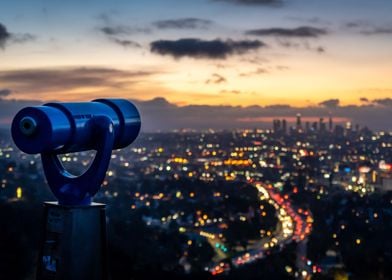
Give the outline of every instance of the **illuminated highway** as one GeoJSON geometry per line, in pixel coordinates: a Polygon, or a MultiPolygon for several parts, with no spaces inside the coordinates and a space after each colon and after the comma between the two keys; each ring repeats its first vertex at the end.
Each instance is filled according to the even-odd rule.
{"type": "MultiPolygon", "coordinates": [[[[264,258],[268,253],[270,249],[276,248],[280,251],[288,244],[294,241],[305,244],[304,246],[301,245],[302,250],[297,249],[297,262],[298,270],[302,272],[297,277],[306,278],[312,271],[317,272],[317,267],[308,265],[310,261],[306,259],[306,239],[311,231],[313,220],[311,214],[307,211],[294,207],[288,199],[288,197],[282,197],[279,193],[275,192],[271,185],[267,186],[259,182],[252,182],[253,186],[257,188],[260,201],[265,201],[270,204],[276,209],[279,222],[275,231],[268,236],[249,246],[248,250],[238,253],[229,260],[222,261],[227,255],[221,253],[218,247],[214,247],[221,260],[216,262],[206,269],[213,275],[217,275],[230,270],[233,267],[238,267],[264,258]]],[[[201,231],[201,235],[205,236],[209,240],[210,244],[216,244],[218,240],[217,236],[201,231]]],[[[285,269],[290,273],[293,269],[289,267],[285,269]]]]}

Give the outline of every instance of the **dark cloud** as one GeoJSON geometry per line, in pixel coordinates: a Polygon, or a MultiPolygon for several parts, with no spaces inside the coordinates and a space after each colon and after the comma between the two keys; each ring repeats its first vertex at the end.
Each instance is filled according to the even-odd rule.
{"type": "Polygon", "coordinates": [[[206,84],[217,84],[226,83],[227,81],[228,80],[224,77],[216,73],[214,73],[206,82],[206,84]]]}
{"type": "Polygon", "coordinates": [[[12,37],[12,41],[16,43],[20,43],[22,44],[27,42],[34,41],[36,40],[36,36],[32,34],[28,33],[24,33],[22,34],[13,34],[12,37]]]}
{"type": "Polygon", "coordinates": [[[277,67],[276,65],[276,69],[282,71],[289,70],[290,68],[290,67],[282,65],[278,65],[277,67]]]}
{"type": "Polygon", "coordinates": [[[256,57],[250,58],[245,57],[241,59],[241,61],[252,64],[261,65],[269,62],[269,60],[265,58],[260,57],[256,57]]]}
{"type": "Polygon", "coordinates": [[[176,58],[186,57],[216,59],[223,59],[231,55],[238,54],[242,54],[252,50],[255,50],[266,46],[266,44],[258,40],[239,40],[241,41],[215,39],[210,41],[193,38],[183,38],[185,39],[173,40],[163,40],[153,41],[150,45],[151,52],[163,55],[170,55],[176,58]]]}
{"type": "Polygon", "coordinates": [[[352,21],[345,23],[344,27],[345,26],[347,28],[356,28],[369,27],[371,26],[368,22],[360,20],[356,20],[358,21],[352,21]]]}
{"type": "Polygon", "coordinates": [[[338,99],[330,99],[319,103],[319,106],[321,106],[329,108],[335,108],[339,106],[340,100],[338,99]]]}
{"type": "Polygon", "coordinates": [[[51,92],[72,90],[81,88],[98,87],[108,88],[106,87],[118,88],[137,81],[141,78],[155,74],[154,72],[140,71],[126,71],[109,68],[88,68],[81,67],[77,68],[55,68],[26,70],[0,71],[0,84],[10,85],[20,92],[51,92]]]}
{"type": "Polygon", "coordinates": [[[128,48],[140,48],[141,46],[140,44],[134,41],[127,38],[129,36],[136,33],[149,33],[150,31],[149,29],[145,28],[132,27],[128,26],[121,25],[117,25],[109,24],[107,21],[107,25],[98,29],[103,34],[112,42],[123,47],[128,48]]]}
{"type": "Polygon", "coordinates": [[[293,21],[300,22],[310,24],[316,24],[329,25],[332,23],[328,21],[318,17],[305,18],[301,17],[294,17],[290,16],[286,18],[293,21]]]}
{"type": "Polygon", "coordinates": [[[128,35],[132,35],[138,33],[143,33],[148,34],[152,31],[148,28],[133,27],[129,26],[121,25],[106,25],[108,26],[101,27],[100,26],[99,31],[105,35],[110,36],[128,35]]]}
{"type": "Polygon", "coordinates": [[[284,104],[272,104],[274,105],[270,105],[266,106],[266,108],[271,109],[290,109],[291,107],[290,105],[284,104]]]}
{"type": "Polygon", "coordinates": [[[388,24],[386,24],[382,26],[378,26],[363,20],[359,20],[355,21],[347,22],[344,27],[348,28],[349,29],[357,30],[360,34],[369,36],[372,35],[388,35],[392,34],[392,25],[388,24]]]}
{"type": "Polygon", "coordinates": [[[109,36],[118,35],[129,34],[129,31],[127,27],[121,26],[104,26],[106,27],[101,27],[99,30],[104,34],[109,36]]]}
{"type": "Polygon", "coordinates": [[[296,42],[291,38],[282,38],[278,37],[276,40],[279,45],[285,48],[297,49],[298,50],[303,49],[321,54],[326,52],[325,48],[321,46],[316,46],[318,47],[313,46],[307,41],[300,40],[296,42]]]}
{"type": "Polygon", "coordinates": [[[360,100],[362,102],[369,102],[369,99],[364,97],[361,97],[360,100]]]}
{"type": "Polygon", "coordinates": [[[362,30],[360,32],[361,34],[366,35],[388,35],[392,34],[392,27],[373,27],[373,28],[362,30]]]}
{"type": "Polygon", "coordinates": [[[116,18],[118,18],[119,14],[119,12],[115,10],[110,10],[99,14],[96,16],[94,18],[106,24],[108,24],[113,23],[116,18]]]}
{"type": "Polygon", "coordinates": [[[161,29],[207,29],[211,26],[213,22],[210,20],[203,19],[197,18],[182,18],[178,19],[162,20],[153,22],[153,24],[156,28],[161,29]]]}
{"type": "Polygon", "coordinates": [[[288,48],[293,48],[297,49],[301,48],[303,44],[299,42],[294,42],[285,38],[278,38],[277,41],[278,44],[283,47],[288,48]]]}
{"type": "Polygon", "coordinates": [[[35,40],[36,36],[32,34],[28,33],[10,33],[4,25],[0,23],[0,48],[5,48],[6,44],[11,43],[18,43],[20,44],[35,40]]]}
{"type": "Polygon", "coordinates": [[[238,90],[221,90],[220,93],[223,94],[229,93],[232,94],[239,94],[242,92],[238,90]]]}
{"type": "Polygon", "coordinates": [[[315,38],[328,34],[328,33],[327,29],[308,26],[300,26],[302,27],[292,28],[266,28],[249,30],[244,33],[248,35],[263,36],[269,36],[286,37],[315,38]]]}
{"type": "Polygon", "coordinates": [[[9,33],[4,25],[0,23],[0,48],[4,48],[7,41],[11,38],[11,34],[9,33]]]}
{"type": "Polygon", "coordinates": [[[269,73],[269,70],[264,68],[259,67],[258,69],[257,67],[257,69],[253,71],[240,73],[239,76],[243,77],[247,77],[257,75],[265,74],[269,73]]]}
{"type": "Polygon", "coordinates": [[[385,98],[383,99],[376,99],[372,100],[372,103],[378,105],[384,106],[387,107],[392,107],[392,98],[385,98]]]}
{"type": "Polygon", "coordinates": [[[141,48],[141,45],[138,43],[134,41],[124,39],[114,38],[113,37],[112,41],[117,44],[124,47],[125,48],[132,48],[130,47],[137,48],[141,48]]]}
{"type": "Polygon", "coordinates": [[[0,98],[8,96],[13,92],[9,89],[0,89],[0,98]]]}
{"type": "Polygon", "coordinates": [[[169,102],[164,98],[162,97],[157,97],[150,100],[144,101],[140,101],[143,105],[143,107],[147,108],[151,108],[153,109],[158,107],[161,108],[168,108],[168,109],[177,107],[176,105],[169,102]]]}
{"type": "Polygon", "coordinates": [[[222,2],[226,2],[241,5],[256,5],[273,6],[279,6],[283,5],[285,1],[281,0],[214,0],[212,1],[222,2]]]}

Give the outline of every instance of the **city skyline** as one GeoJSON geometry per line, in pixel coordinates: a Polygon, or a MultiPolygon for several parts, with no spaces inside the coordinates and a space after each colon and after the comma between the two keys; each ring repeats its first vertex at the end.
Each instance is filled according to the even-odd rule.
{"type": "MultiPolygon", "coordinates": [[[[296,115],[300,114],[303,121],[311,123],[318,122],[322,118],[327,121],[331,117],[334,123],[345,127],[349,123],[354,129],[358,124],[361,128],[366,127],[372,130],[389,132],[391,129],[389,118],[391,111],[390,106],[376,106],[372,105],[360,106],[337,106],[325,105],[303,108],[286,105],[279,105],[262,106],[256,105],[245,107],[231,106],[192,105],[180,106],[169,102],[163,98],[155,98],[155,99],[143,101],[139,100],[132,100],[136,105],[142,116],[142,131],[146,132],[167,131],[186,129],[202,130],[213,129],[217,130],[248,129],[260,128],[265,129],[271,129],[274,120],[279,119],[285,119],[288,124],[295,126],[297,119],[296,115]]],[[[12,120],[17,111],[27,106],[36,106],[41,105],[45,101],[31,100],[24,100],[4,99],[0,98],[0,128],[9,128],[12,120]]]]}

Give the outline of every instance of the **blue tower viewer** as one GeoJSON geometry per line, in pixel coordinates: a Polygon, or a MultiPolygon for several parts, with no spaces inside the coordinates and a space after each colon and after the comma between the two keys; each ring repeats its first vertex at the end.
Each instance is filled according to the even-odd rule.
{"type": "Polygon", "coordinates": [[[135,106],[130,102],[124,99],[98,99],[91,102],[71,103],[49,103],[41,106],[27,107],[18,112],[13,121],[11,129],[13,139],[18,148],[29,154],[41,154],[43,167],[48,184],[61,205],[89,205],[93,196],[97,193],[104,179],[110,161],[112,150],[126,147],[134,141],[138,135],[141,126],[140,115],[135,106]],[[67,172],[56,155],[78,151],[97,150],[96,156],[88,170],[80,176],[75,176],[67,172]]]}

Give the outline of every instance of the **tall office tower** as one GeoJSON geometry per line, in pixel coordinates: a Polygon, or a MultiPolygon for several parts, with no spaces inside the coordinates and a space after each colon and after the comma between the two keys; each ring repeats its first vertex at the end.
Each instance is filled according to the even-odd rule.
{"type": "Polygon", "coordinates": [[[320,132],[325,132],[326,130],[326,124],[324,122],[324,118],[321,117],[319,121],[319,128],[320,132]]]}
{"type": "Polygon", "coordinates": [[[352,123],[350,122],[346,122],[345,127],[346,136],[347,135],[351,135],[352,129],[352,123]]]}
{"type": "Polygon", "coordinates": [[[336,125],[334,131],[335,136],[341,138],[344,136],[344,130],[343,126],[339,125],[336,125]]]}
{"type": "Polygon", "coordinates": [[[280,120],[278,119],[274,119],[273,122],[273,127],[274,133],[276,133],[280,132],[281,129],[280,124],[280,120]]]}
{"type": "Polygon", "coordinates": [[[283,119],[282,122],[282,129],[284,136],[287,132],[287,123],[286,119],[283,119]]]}
{"type": "Polygon", "coordinates": [[[313,131],[317,131],[318,123],[317,122],[313,122],[312,127],[313,131]]]}
{"type": "Polygon", "coordinates": [[[331,114],[329,117],[329,131],[332,132],[333,130],[333,120],[331,114]]]}
{"type": "Polygon", "coordinates": [[[305,125],[306,133],[309,133],[310,131],[310,122],[308,121],[306,121],[305,125]]]}
{"type": "Polygon", "coordinates": [[[301,115],[299,112],[296,116],[296,128],[298,131],[301,127],[302,129],[301,120],[301,115]]]}

